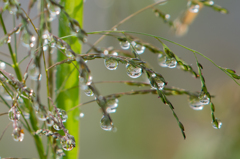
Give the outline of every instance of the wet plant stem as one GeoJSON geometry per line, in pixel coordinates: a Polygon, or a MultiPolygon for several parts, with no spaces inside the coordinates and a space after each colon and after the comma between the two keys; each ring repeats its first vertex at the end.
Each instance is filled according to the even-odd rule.
{"type": "MultiPolygon", "coordinates": [[[[65,79],[68,78],[65,84],[63,89],[71,88],[72,87],[78,85],[79,81],[79,72],[75,68],[74,64],[65,64],[57,66],[56,81],[56,88],[57,92],[62,87],[62,83],[65,82],[65,79]],[[75,69],[68,77],[66,76],[74,69],[75,69]]],[[[69,154],[66,150],[64,158],[67,159],[78,158],[79,154],[79,125],[80,123],[78,118],[80,111],[77,109],[68,114],[68,118],[65,124],[66,129],[68,129],[70,134],[74,136],[76,142],[76,146],[69,154]]],[[[67,111],[73,107],[79,104],[79,88],[75,88],[68,91],[61,92],[56,100],[57,107],[63,109],[67,111]]],[[[78,21],[81,26],[83,21],[83,0],[61,0],[61,5],[64,6],[66,12],[68,13],[70,17],[78,21]]],[[[68,19],[65,14],[61,12],[59,19],[59,38],[71,34],[71,31],[69,27],[69,23],[68,19]]],[[[72,50],[76,53],[81,53],[81,47],[80,43],[76,37],[72,37],[65,40],[70,46],[72,50]]],[[[61,61],[67,58],[65,56],[61,51],[58,50],[57,61],[61,61]]],[[[75,63],[74,61],[75,65],[78,65],[75,63]]]]}

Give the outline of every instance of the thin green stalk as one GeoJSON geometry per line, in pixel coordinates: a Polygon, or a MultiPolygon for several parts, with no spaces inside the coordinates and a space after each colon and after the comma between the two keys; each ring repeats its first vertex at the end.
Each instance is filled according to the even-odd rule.
{"type": "MultiPolygon", "coordinates": [[[[8,43],[8,46],[9,50],[13,63],[12,65],[15,71],[17,77],[19,81],[22,81],[22,76],[21,71],[19,67],[19,65],[17,61],[16,55],[13,51],[10,43],[8,43]]],[[[38,122],[36,118],[35,113],[30,105],[30,103],[29,101],[24,99],[24,103],[25,103],[27,108],[29,108],[30,114],[30,122],[32,127],[34,131],[37,131],[38,129],[38,122]]],[[[33,135],[37,149],[39,156],[41,159],[45,159],[46,157],[44,151],[43,143],[42,142],[41,138],[37,135],[33,135]]],[[[7,31],[2,17],[2,13],[0,13],[0,21],[2,25],[3,30],[5,35],[7,34],[7,31]]]]}
{"type": "MultiPolygon", "coordinates": [[[[56,88],[57,90],[61,88],[62,84],[65,80],[67,77],[68,79],[64,86],[64,89],[70,88],[74,86],[78,85],[79,81],[78,77],[79,73],[77,69],[68,77],[65,76],[69,74],[69,72],[75,68],[76,67],[72,64],[62,64],[64,65],[59,65],[57,68],[56,81],[56,88]]],[[[76,146],[72,151],[66,152],[65,150],[66,156],[63,158],[76,159],[77,159],[79,155],[79,126],[80,122],[79,121],[76,117],[75,115],[80,113],[78,109],[73,112],[69,113],[68,114],[68,119],[66,123],[65,122],[66,129],[68,129],[70,134],[73,135],[76,141],[76,146]]],[[[75,88],[67,91],[61,92],[59,95],[56,103],[58,108],[61,108],[67,111],[73,107],[79,104],[79,88],[75,88]]],[[[83,0],[61,0],[62,7],[63,5],[65,9],[65,10],[69,15],[72,19],[73,18],[78,21],[81,26],[82,26],[83,18],[83,0]]],[[[61,12],[59,20],[59,37],[65,36],[71,34],[71,31],[69,27],[69,22],[67,18],[63,12],[61,12]]],[[[65,40],[71,47],[74,52],[79,53],[81,52],[81,47],[80,43],[77,39],[76,37],[72,37],[65,40]]],[[[58,54],[57,61],[61,61],[67,58],[59,51],[58,50],[58,54]]],[[[76,62],[75,65],[77,65],[76,62]]]]}

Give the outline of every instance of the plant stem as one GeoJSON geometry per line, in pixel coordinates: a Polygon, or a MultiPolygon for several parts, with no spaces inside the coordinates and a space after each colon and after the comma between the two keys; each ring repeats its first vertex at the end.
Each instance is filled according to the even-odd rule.
{"type": "MultiPolygon", "coordinates": [[[[61,88],[62,83],[64,82],[66,78],[68,78],[67,81],[64,86],[64,89],[70,88],[74,86],[78,85],[79,81],[79,73],[77,69],[74,70],[69,77],[66,77],[69,73],[69,72],[75,68],[76,67],[72,64],[62,64],[64,65],[59,65],[57,68],[56,79],[56,88],[57,90],[61,88]]],[[[68,129],[70,134],[74,136],[76,142],[76,146],[72,151],[68,152],[65,151],[66,155],[64,158],[70,158],[68,159],[78,158],[79,154],[79,126],[80,122],[79,121],[78,116],[80,112],[79,109],[75,110],[75,111],[68,113],[68,118],[66,123],[65,124],[66,129],[68,129]]],[[[67,111],[79,103],[79,88],[75,88],[67,91],[61,92],[56,100],[57,102],[57,107],[63,109],[67,111]]],[[[63,5],[65,9],[65,10],[69,15],[72,19],[73,18],[78,21],[81,26],[82,26],[83,18],[83,0],[61,0],[62,7],[63,5]]],[[[71,34],[71,31],[69,27],[69,22],[67,18],[64,13],[60,13],[59,24],[59,37],[65,36],[71,34]]],[[[81,49],[81,47],[80,43],[77,39],[76,37],[72,37],[65,40],[70,46],[74,52],[79,53],[80,53],[81,49]]],[[[61,53],[63,52],[58,51],[57,61],[61,61],[67,58],[61,53]]],[[[76,62],[75,65],[77,65],[76,62]]]]}

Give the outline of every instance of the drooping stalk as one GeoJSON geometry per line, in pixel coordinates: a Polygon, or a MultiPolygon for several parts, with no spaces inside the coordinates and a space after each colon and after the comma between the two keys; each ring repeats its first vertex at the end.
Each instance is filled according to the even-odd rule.
{"type": "MultiPolygon", "coordinates": [[[[56,89],[58,90],[61,88],[65,89],[70,88],[79,84],[79,80],[78,77],[80,72],[74,67],[78,65],[75,62],[75,66],[72,64],[64,64],[57,67],[56,80],[56,89]],[[62,88],[62,84],[65,82],[63,88],[62,88]],[[68,78],[66,82],[65,83],[66,78],[68,78]]],[[[68,159],[78,158],[79,152],[79,125],[80,123],[78,119],[79,111],[80,110],[76,110],[68,113],[68,118],[65,124],[67,130],[68,129],[70,134],[74,136],[76,143],[76,147],[72,151],[68,152],[65,151],[66,155],[64,158],[70,158],[68,159]]],[[[57,107],[63,109],[67,111],[79,103],[79,88],[74,88],[76,89],[71,89],[67,91],[61,92],[56,100],[57,102],[57,107]]],[[[61,0],[61,5],[64,6],[65,10],[71,18],[73,18],[78,21],[81,26],[83,21],[83,0],[61,0]]],[[[62,11],[59,18],[59,38],[71,34],[71,31],[69,26],[69,22],[67,18],[62,11]]],[[[79,41],[74,36],[64,40],[70,45],[70,46],[75,53],[80,53],[81,49],[81,45],[79,41]]],[[[61,51],[58,51],[57,61],[61,61],[67,58],[61,51]]]]}

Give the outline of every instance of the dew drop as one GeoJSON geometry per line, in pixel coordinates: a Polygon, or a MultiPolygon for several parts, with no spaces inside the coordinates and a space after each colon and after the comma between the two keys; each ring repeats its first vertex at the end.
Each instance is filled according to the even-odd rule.
{"type": "Polygon", "coordinates": [[[219,119],[215,119],[215,121],[210,122],[212,123],[212,127],[215,129],[220,129],[222,125],[222,123],[219,119]]]}
{"type": "Polygon", "coordinates": [[[20,111],[17,111],[19,110],[15,107],[12,107],[8,112],[8,116],[10,121],[18,120],[16,121],[20,120],[20,115],[21,117],[20,111]]]}
{"type": "Polygon", "coordinates": [[[11,41],[11,36],[8,36],[6,40],[8,40],[5,42],[10,43],[11,41]]]}
{"type": "Polygon", "coordinates": [[[84,113],[80,113],[79,116],[81,118],[83,118],[85,114],[84,113]]]}
{"type": "Polygon", "coordinates": [[[117,106],[118,108],[118,104],[119,100],[117,98],[115,99],[108,99],[107,102],[107,107],[106,111],[109,113],[115,113],[116,111],[117,106]]]}
{"type": "Polygon", "coordinates": [[[53,126],[54,122],[54,121],[49,118],[46,120],[46,125],[49,127],[53,126]]]}
{"type": "Polygon", "coordinates": [[[59,129],[60,131],[60,127],[55,123],[54,125],[53,123],[53,128],[58,131],[59,129]]]}
{"type": "Polygon", "coordinates": [[[152,78],[153,78],[157,85],[157,87],[154,83],[152,84],[151,84],[153,89],[157,89],[162,90],[164,88],[165,84],[161,79],[160,77],[155,74],[152,74],[152,78]]]}
{"type": "Polygon", "coordinates": [[[85,94],[88,96],[93,96],[94,94],[92,90],[93,89],[90,89],[86,84],[85,87],[86,85],[85,89],[83,89],[85,94]]]}
{"type": "Polygon", "coordinates": [[[121,48],[125,50],[126,50],[130,48],[130,43],[127,41],[122,41],[119,43],[121,48]]]}
{"type": "Polygon", "coordinates": [[[111,131],[113,127],[113,123],[111,121],[108,116],[105,116],[103,115],[100,121],[100,125],[103,130],[107,131],[111,131]]]}
{"type": "Polygon", "coordinates": [[[31,35],[24,29],[21,36],[21,41],[23,46],[29,48],[35,47],[34,46],[36,41],[36,37],[32,35],[31,35]]]}
{"type": "Polygon", "coordinates": [[[61,8],[56,5],[55,5],[50,2],[47,4],[48,11],[49,9],[50,16],[48,20],[51,21],[53,21],[56,17],[56,16],[60,14],[61,10],[61,8]]]}
{"type": "Polygon", "coordinates": [[[20,142],[23,141],[24,137],[24,133],[23,129],[22,129],[18,127],[16,127],[15,129],[14,127],[12,134],[13,140],[18,142],[19,140],[20,142]]]}
{"type": "Polygon", "coordinates": [[[177,66],[177,60],[176,62],[175,58],[169,58],[161,54],[160,53],[158,57],[159,65],[163,67],[174,68],[177,66]]]}
{"type": "Polygon", "coordinates": [[[127,73],[129,77],[133,78],[137,78],[141,76],[142,72],[142,68],[134,67],[130,64],[128,64],[126,65],[127,71],[127,73]]]}
{"type": "Polygon", "coordinates": [[[136,53],[139,54],[143,54],[145,50],[145,46],[144,46],[140,44],[136,44],[135,47],[136,53]]]}
{"type": "Polygon", "coordinates": [[[37,68],[35,64],[32,64],[29,68],[28,70],[29,78],[33,80],[39,80],[39,77],[41,77],[40,72],[38,66],[37,68]]]}
{"type": "Polygon", "coordinates": [[[69,50],[65,50],[65,55],[69,58],[73,57],[73,55],[69,50]]]}
{"type": "Polygon", "coordinates": [[[195,96],[190,96],[189,100],[189,104],[192,109],[195,110],[201,110],[205,107],[204,106],[200,101],[200,98],[199,98],[195,96]]]}
{"type": "Polygon", "coordinates": [[[61,138],[61,142],[62,148],[66,151],[71,151],[75,146],[75,140],[73,136],[71,135],[67,136],[65,136],[61,138]]]}
{"type": "Polygon", "coordinates": [[[190,12],[194,13],[198,13],[200,8],[201,7],[197,4],[192,3],[192,1],[189,1],[187,5],[188,5],[189,9],[190,12]]]}
{"type": "Polygon", "coordinates": [[[36,115],[38,119],[42,121],[46,121],[48,117],[47,112],[44,110],[40,108],[41,109],[36,110],[36,115]]]}
{"type": "Polygon", "coordinates": [[[118,66],[118,61],[114,59],[110,58],[106,59],[104,59],[104,63],[107,69],[110,70],[116,70],[118,66]]]}
{"type": "Polygon", "coordinates": [[[43,51],[47,51],[48,49],[48,40],[46,39],[44,39],[43,44],[43,51]]]}
{"type": "Polygon", "coordinates": [[[204,95],[200,97],[200,102],[204,105],[208,105],[210,101],[211,100],[207,97],[208,96],[204,94],[204,95]]]}
{"type": "MultiPolygon", "coordinates": [[[[57,107],[57,112],[61,118],[62,122],[66,122],[66,121],[68,117],[68,116],[65,110],[58,108],[57,107]]],[[[58,116],[56,113],[56,118],[58,118],[58,116]]]]}
{"type": "Polygon", "coordinates": [[[6,67],[6,66],[5,62],[0,62],[0,69],[4,70],[6,67]]]}

